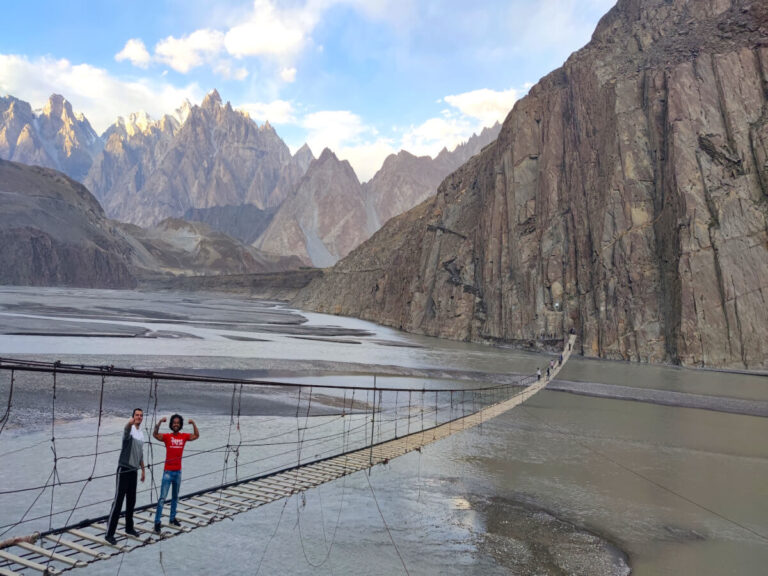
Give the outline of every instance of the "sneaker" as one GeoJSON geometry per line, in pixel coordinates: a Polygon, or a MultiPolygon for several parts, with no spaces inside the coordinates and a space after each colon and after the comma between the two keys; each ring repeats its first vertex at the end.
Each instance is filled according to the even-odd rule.
{"type": "Polygon", "coordinates": [[[170,519],[169,523],[174,526],[179,527],[181,526],[181,523],[175,518],[171,519],[170,519]]]}
{"type": "Polygon", "coordinates": [[[133,528],[129,529],[126,529],[125,532],[127,534],[134,537],[140,537],[140,534],[133,528]]]}
{"type": "Polygon", "coordinates": [[[105,541],[112,545],[116,545],[117,543],[117,541],[114,535],[105,535],[104,540],[105,538],[105,541]]]}
{"type": "Polygon", "coordinates": [[[155,523],[154,526],[154,532],[158,534],[162,533],[161,532],[161,523],[155,523]]]}

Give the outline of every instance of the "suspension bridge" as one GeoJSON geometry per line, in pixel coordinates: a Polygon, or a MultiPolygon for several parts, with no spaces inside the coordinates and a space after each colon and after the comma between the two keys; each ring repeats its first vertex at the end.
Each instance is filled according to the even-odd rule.
{"type": "MultiPolygon", "coordinates": [[[[19,398],[37,398],[42,404],[50,403],[49,437],[32,445],[0,452],[0,505],[7,509],[11,502],[24,511],[11,521],[0,514],[0,576],[27,574],[58,574],[190,532],[354,473],[368,469],[489,420],[525,402],[554,379],[570,357],[576,338],[570,335],[558,360],[552,363],[548,376],[529,375],[502,385],[468,388],[419,389],[375,386],[370,387],[314,385],[181,374],[121,368],[0,359],[0,373],[8,375],[0,385],[0,404],[6,394],[4,414],[0,418],[0,441],[11,432],[19,398]],[[130,384],[146,385],[145,438],[150,438],[165,386],[217,386],[229,398],[229,415],[218,430],[223,441],[198,451],[186,450],[184,469],[188,470],[199,458],[201,471],[183,482],[200,488],[179,496],[177,516],[180,526],[164,523],[160,535],[153,531],[157,491],[154,466],[162,467],[164,452],[159,450],[156,461],[152,442],[148,442],[150,486],[139,493],[148,503],[137,505],[134,514],[135,537],[118,530],[116,545],[105,541],[107,515],[91,517],[90,513],[108,508],[114,488],[116,450],[102,449],[109,436],[114,448],[118,432],[105,432],[105,398],[109,392],[119,393],[130,384]],[[260,399],[290,396],[296,399],[295,413],[290,418],[258,420],[270,430],[262,437],[247,437],[244,392],[257,394],[260,399]],[[42,447],[52,452],[50,473],[45,483],[34,485],[21,484],[3,463],[3,458],[26,458],[24,451],[42,447]],[[86,398],[93,400],[94,432],[78,436],[56,436],[61,427],[66,394],[81,395],[84,387],[86,398]],[[87,452],[64,454],[64,446],[88,447],[87,452]],[[293,420],[293,425],[281,428],[277,420],[293,420]],[[85,459],[92,460],[89,468],[80,463],[85,459]],[[209,486],[212,476],[218,483],[209,486]]],[[[23,426],[24,413],[17,414],[16,426],[23,426]]],[[[207,426],[198,418],[204,436],[207,426]]]]}

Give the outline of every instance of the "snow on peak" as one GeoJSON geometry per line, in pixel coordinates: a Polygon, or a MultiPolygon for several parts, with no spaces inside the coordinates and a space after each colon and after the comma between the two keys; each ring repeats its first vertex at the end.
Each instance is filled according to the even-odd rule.
{"type": "Polygon", "coordinates": [[[191,110],[192,106],[189,100],[185,99],[181,106],[174,111],[174,117],[181,123],[179,124],[184,124],[191,110]]]}

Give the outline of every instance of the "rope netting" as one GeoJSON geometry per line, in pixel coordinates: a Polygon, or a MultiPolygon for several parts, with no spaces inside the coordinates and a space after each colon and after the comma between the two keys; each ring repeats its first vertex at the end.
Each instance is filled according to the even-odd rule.
{"type": "Polygon", "coordinates": [[[56,534],[70,528],[104,521],[114,494],[116,466],[124,427],[135,407],[143,409],[144,459],[147,468],[146,481],[138,485],[136,511],[153,509],[158,498],[165,455],[164,445],[151,437],[157,421],[176,412],[195,420],[200,430],[200,439],[184,448],[182,495],[201,493],[370,447],[373,463],[373,447],[386,441],[436,428],[508,399],[536,380],[536,376],[519,377],[501,385],[487,386],[454,383],[438,388],[433,381],[418,388],[380,385],[382,378],[360,376],[360,385],[348,386],[224,378],[122,368],[0,359],[0,468],[4,480],[0,486],[0,541],[35,533],[56,534]]]}

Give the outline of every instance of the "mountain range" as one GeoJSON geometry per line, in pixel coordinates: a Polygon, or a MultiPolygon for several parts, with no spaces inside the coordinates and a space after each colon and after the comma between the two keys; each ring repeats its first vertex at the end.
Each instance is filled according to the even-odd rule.
{"type": "Polygon", "coordinates": [[[370,182],[361,185],[348,163],[315,158],[306,144],[293,154],[268,122],[259,127],[246,113],[233,109],[214,89],[199,106],[188,103],[155,121],[142,112],[119,118],[99,138],[85,118],[74,112],[69,101],[55,94],[38,114],[28,104],[11,96],[0,99],[0,158],[57,169],[85,185],[99,200],[109,218],[149,228],[168,218],[195,219],[242,241],[286,256],[298,255],[306,265],[330,266],[378,229],[382,223],[435,193],[441,179],[494,139],[501,126],[490,127],[451,152],[444,150],[435,158],[417,158],[405,152],[390,156],[370,182]],[[341,213],[335,206],[353,207],[352,214],[341,213]]]}

